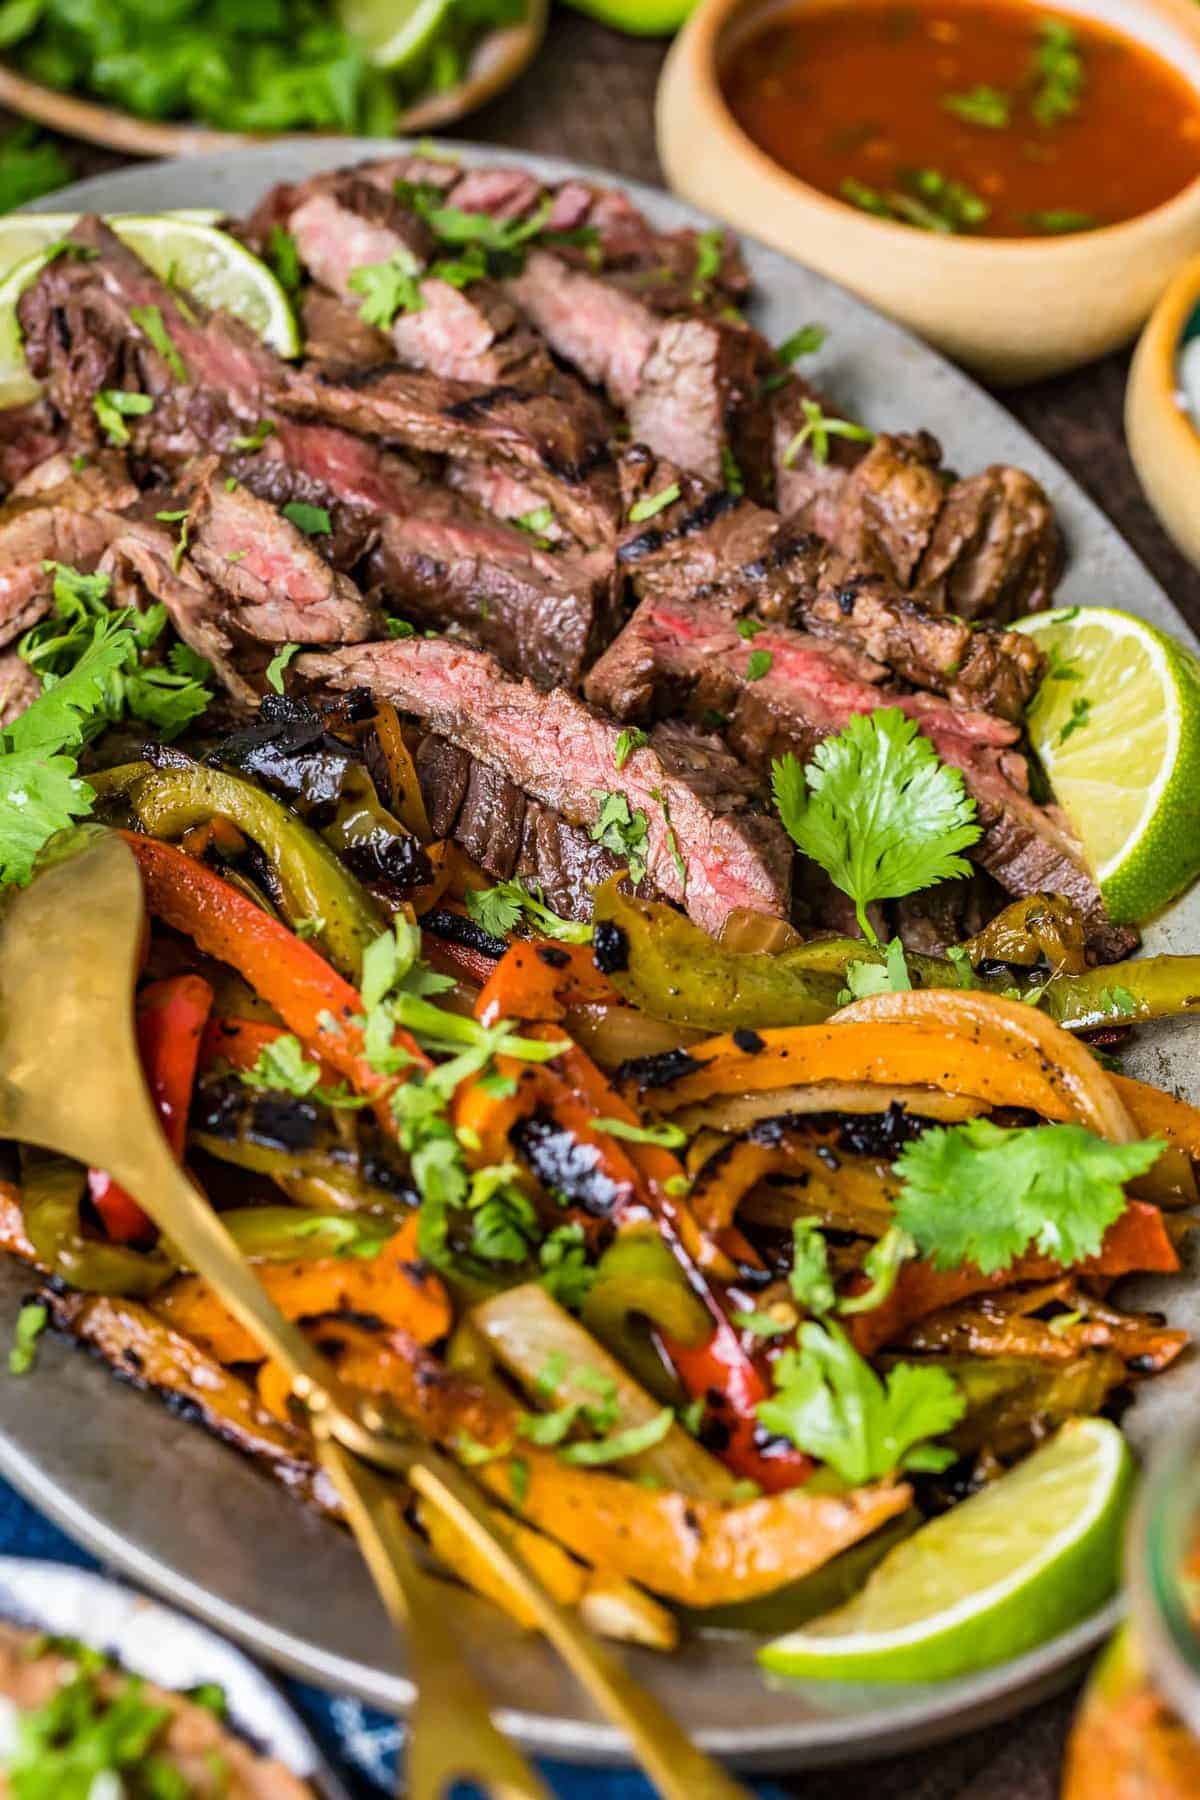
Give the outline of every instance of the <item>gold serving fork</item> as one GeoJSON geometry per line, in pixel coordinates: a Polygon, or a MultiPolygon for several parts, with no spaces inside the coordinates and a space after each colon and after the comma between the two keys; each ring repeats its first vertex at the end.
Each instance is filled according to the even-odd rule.
{"type": "Polygon", "coordinates": [[[455,1780],[473,1781],[497,1800],[547,1800],[546,1789],[519,1751],[497,1731],[482,1690],[467,1669],[447,1628],[444,1589],[419,1566],[391,1484],[381,1480],[371,1463],[403,1476],[413,1490],[446,1515],[532,1611],[541,1628],[601,1711],[624,1731],[642,1767],[666,1800],[746,1800],[746,1791],[696,1748],[675,1721],[544,1587],[492,1522],[482,1497],[454,1462],[414,1437],[405,1422],[346,1390],[335,1370],[268,1297],[205,1197],[175,1162],[153,1109],[136,1049],[132,999],[146,923],[141,881],[132,853],[115,833],[86,826],[0,914],[0,1134],[103,1169],[136,1199],[180,1253],[289,1377],[293,1393],[307,1408],[321,1464],[341,1495],[347,1519],[394,1624],[405,1622],[417,1695],[410,1717],[406,1777],[411,1800],[437,1800],[455,1780]]]}

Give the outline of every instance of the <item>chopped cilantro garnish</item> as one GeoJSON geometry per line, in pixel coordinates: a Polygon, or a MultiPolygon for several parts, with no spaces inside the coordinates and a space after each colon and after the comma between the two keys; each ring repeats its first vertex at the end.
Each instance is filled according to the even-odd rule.
{"type": "Polygon", "coordinates": [[[773,665],[774,657],[770,650],[758,649],[751,652],[747,660],[746,669],[746,681],[753,682],[760,680],[769,673],[773,665]]]}
{"type": "Polygon", "coordinates": [[[14,1334],[14,1340],[8,1356],[8,1369],[11,1374],[22,1375],[29,1373],[35,1365],[37,1342],[47,1325],[49,1317],[47,1306],[39,1301],[26,1301],[19,1311],[14,1334]]]}
{"type": "Polygon", "coordinates": [[[250,433],[236,436],[232,439],[232,447],[236,450],[250,452],[254,452],[262,448],[267,439],[276,429],[274,422],[268,419],[260,419],[250,433]]]}
{"type": "Polygon", "coordinates": [[[811,443],[812,455],[815,462],[822,466],[828,463],[830,438],[837,437],[850,441],[869,443],[874,441],[875,433],[866,427],[851,421],[826,416],[818,402],[806,397],[800,402],[805,423],[789,442],[783,454],[784,466],[791,467],[805,445],[811,443]]]}
{"type": "Polygon", "coordinates": [[[266,670],[266,681],[275,693],[280,694],[284,692],[284,672],[289,664],[300,651],[300,644],[289,643],[280,647],[269,663],[266,670]]]}
{"type": "Polygon", "coordinates": [[[286,504],[281,508],[283,515],[300,530],[307,535],[329,535],[332,531],[331,519],[327,509],[304,502],[293,501],[286,504]]]}
{"type": "Polygon", "coordinates": [[[101,389],[93,400],[93,410],[111,445],[124,446],[131,441],[129,431],[124,421],[126,417],[146,415],[153,410],[154,401],[145,394],[115,389],[101,389]]]}
{"type": "Polygon", "coordinates": [[[564,942],[585,943],[592,941],[592,925],[582,922],[565,920],[545,904],[543,891],[537,883],[528,886],[516,877],[488,889],[467,891],[466,902],[468,913],[491,936],[502,939],[510,934],[523,916],[542,935],[564,942]]]}
{"type": "Polygon", "coordinates": [[[422,311],[424,306],[419,280],[419,264],[410,251],[401,248],[383,263],[358,265],[347,277],[348,286],[363,297],[359,310],[360,317],[367,323],[384,330],[390,327],[397,313],[422,311]]]}
{"type": "Polygon", "coordinates": [[[161,310],[157,305],[131,307],[129,315],[132,323],[139,328],[165,361],[177,380],[182,383],[188,380],[187,367],[164,322],[161,310]]]}
{"type": "Polygon", "coordinates": [[[634,751],[644,747],[648,742],[648,734],[640,727],[625,727],[619,732],[614,751],[614,767],[619,771],[623,769],[634,751]]]}
{"type": "Polygon", "coordinates": [[[642,498],[631,507],[628,516],[630,522],[635,524],[648,521],[680,498],[681,488],[679,482],[674,482],[656,493],[642,498]]]}
{"type": "Polygon", "coordinates": [[[648,831],[646,815],[641,809],[631,811],[627,797],[622,792],[594,790],[593,796],[600,804],[599,817],[588,833],[591,839],[627,859],[630,879],[635,886],[644,878],[647,866],[646,858],[648,831]]]}

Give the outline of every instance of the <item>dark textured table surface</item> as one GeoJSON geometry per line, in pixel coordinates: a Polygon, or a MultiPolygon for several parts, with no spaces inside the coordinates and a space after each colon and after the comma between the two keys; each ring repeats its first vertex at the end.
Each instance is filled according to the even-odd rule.
{"type": "MultiPolygon", "coordinates": [[[[629,39],[559,8],[541,54],[519,83],[482,111],[462,123],[461,136],[525,150],[577,158],[630,178],[662,182],[654,141],[653,96],[665,49],[663,42],[629,39]]],[[[1121,416],[1129,357],[1118,355],[1069,375],[1003,394],[999,397],[1066,467],[1112,519],[1199,632],[1200,628],[1200,577],[1172,547],[1144,499],[1124,444],[1121,416]]],[[[795,1790],[807,1800],[836,1800],[869,1795],[872,1800],[1050,1800],[1057,1794],[1059,1761],[1070,1716],[1069,1698],[1045,1703],[1021,1718],[928,1752],[844,1771],[819,1772],[796,1779],[795,1790]]],[[[81,146],[63,146],[78,175],[98,173],[123,159],[81,146]]],[[[1119,595],[1096,596],[1119,604],[1119,595]]]]}

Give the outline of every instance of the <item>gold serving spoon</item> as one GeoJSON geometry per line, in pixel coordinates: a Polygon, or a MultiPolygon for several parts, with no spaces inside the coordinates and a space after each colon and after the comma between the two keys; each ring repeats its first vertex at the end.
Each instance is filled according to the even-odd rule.
{"type": "Polygon", "coordinates": [[[494,1729],[483,1693],[468,1673],[444,1626],[445,1598],[414,1559],[392,1492],[361,1459],[403,1475],[415,1490],[447,1516],[532,1610],[542,1630],[601,1710],[626,1733],[639,1761],[666,1800],[747,1800],[746,1791],[696,1748],[671,1717],[546,1589],[492,1523],[482,1497],[452,1461],[413,1436],[405,1423],[346,1390],[331,1365],[268,1298],[207,1200],[174,1161],[153,1109],[137,1054],[132,999],[146,923],[142,885],[133,856],[117,834],[86,826],[0,914],[0,1133],[102,1169],[134,1196],[187,1261],[289,1376],[294,1394],[308,1408],[322,1465],[337,1487],[363,1554],[393,1620],[407,1619],[418,1692],[409,1734],[408,1775],[411,1800],[436,1800],[452,1779],[473,1780],[499,1800],[544,1800],[545,1789],[518,1751],[494,1729]]]}

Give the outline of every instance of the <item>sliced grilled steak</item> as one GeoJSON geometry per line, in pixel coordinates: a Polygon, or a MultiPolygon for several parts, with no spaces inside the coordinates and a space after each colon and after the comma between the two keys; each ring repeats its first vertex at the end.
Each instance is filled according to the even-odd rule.
{"type": "Polygon", "coordinates": [[[0,645],[10,642],[45,613],[50,607],[56,562],[87,572],[94,571],[120,525],[118,511],[136,500],[137,494],[120,459],[107,454],[80,471],[73,470],[70,457],[60,451],[25,475],[8,501],[0,509],[0,645]]]}
{"type": "Polygon", "coordinates": [[[594,544],[612,540],[616,522],[616,484],[605,440],[595,437],[592,417],[564,404],[556,393],[528,392],[506,385],[483,387],[404,369],[396,365],[327,374],[303,370],[293,373],[278,400],[289,415],[319,419],[414,449],[476,462],[496,459],[515,471],[544,497],[583,543],[594,544]]]}
{"type": "Polygon", "coordinates": [[[586,664],[610,637],[616,624],[612,559],[606,551],[547,553],[527,534],[487,516],[457,494],[426,482],[413,489],[407,508],[380,518],[378,541],[364,566],[364,579],[415,622],[440,628],[453,624],[498,658],[509,671],[527,676],[540,686],[576,685],[586,664]]]}
{"type": "Polygon", "coordinates": [[[734,908],[787,916],[790,852],[784,833],[769,819],[716,808],[667,767],[652,746],[634,752],[618,772],[616,765],[618,728],[560,689],[545,695],[529,684],[509,681],[492,658],[444,640],[408,640],[304,658],[296,665],[299,673],[342,690],[365,684],[497,772],[575,827],[596,828],[605,794],[623,794],[632,815],[643,814],[648,878],[664,895],[683,904],[698,923],[715,932],[734,908]]]}
{"type": "Polygon", "coordinates": [[[621,457],[619,467],[623,526],[617,550],[618,563],[631,578],[638,593],[666,591],[684,596],[719,582],[768,553],[780,524],[776,514],[659,458],[646,445],[634,445],[621,457]]]}
{"type": "Polygon", "coordinates": [[[568,536],[540,493],[507,469],[486,463],[460,462],[447,464],[443,477],[446,485],[474,501],[485,511],[503,520],[513,522],[524,521],[534,537],[556,544],[566,541],[568,536]]]}
{"type": "Polygon", "coordinates": [[[970,619],[987,618],[1005,620],[1047,607],[1063,566],[1063,544],[1049,500],[1040,485],[1022,470],[995,464],[977,475],[955,483],[949,492],[916,578],[916,588],[931,604],[970,619]]]}
{"type": "Polygon", "coordinates": [[[809,424],[804,403],[815,404],[825,416],[837,416],[837,409],[825,395],[799,376],[794,376],[775,392],[770,408],[775,479],[775,503],[779,512],[797,528],[812,531],[832,542],[841,496],[847,480],[864,455],[864,444],[839,436],[829,436],[825,454],[819,459],[810,435],[797,449],[792,448],[797,435],[809,424]]]}
{"type": "Polygon", "coordinates": [[[642,369],[658,336],[663,321],[647,301],[587,271],[571,267],[562,256],[536,248],[528,254],[521,274],[507,281],[507,291],[559,355],[595,385],[603,388],[616,406],[626,409],[635,398],[642,369]]]}
{"type": "Polygon", "coordinates": [[[0,728],[7,728],[28,707],[41,691],[41,681],[37,674],[19,655],[14,648],[0,653],[0,728]]]}
{"type": "Polygon", "coordinates": [[[395,351],[390,337],[361,318],[358,304],[350,305],[335,294],[314,286],[304,292],[300,306],[305,358],[334,366],[365,366],[394,360],[395,351]]]}
{"type": "Polygon", "coordinates": [[[26,405],[0,410],[0,489],[11,490],[28,473],[61,449],[66,433],[47,400],[38,399],[26,405]]]}
{"type": "Polygon", "coordinates": [[[106,553],[103,566],[113,575],[117,591],[124,600],[136,604],[142,591],[165,606],[173,627],[181,639],[208,661],[231,696],[240,703],[251,706],[257,699],[256,691],[239,671],[234,661],[233,644],[224,622],[225,609],[221,597],[188,559],[177,557],[177,539],[172,528],[148,519],[126,519],[106,553]]]}
{"type": "Polygon", "coordinates": [[[730,321],[695,317],[668,321],[662,327],[642,368],[627,412],[633,438],[665,458],[719,486],[742,482],[757,497],[768,497],[772,486],[769,462],[768,420],[755,404],[764,343],[757,333],[730,321]]]}
{"type": "Polygon", "coordinates": [[[1028,765],[1017,747],[1017,727],[983,713],[958,710],[927,694],[897,694],[864,681],[835,647],[782,626],[767,625],[750,644],[739,637],[733,616],[717,605],[664,599],[643,600],[630,623],[590,673],[585,687],[589,699],[619,717],[644,722],[664,712],[682,712],[706,722],[722,718],[728,743],[751,767],[763,769],[786,748],[808,758],[821,738],[842,728],[853,715],[895,705],[914,718],[945,761],[961,769],[985,833],[973,854],[1011,894],[1054,891],[1072,898],[1107,944],[1115,941],[1082,853],[1056,809],[1037,806],[1028,795],[1028,765]],[[765,654],[772,660],[759,679],[749,679],[749,657],[765,654]]]}
{"type": "Polygon", "coordinates": [[[624,513],[678,485],[681,497],[641,524],[627,523],[618,547],[618,562],[631,573],[638,594],[709,598],[770,621],[803,626],[869,659],[876,667],[859,669],[864,679],[878,681],[885,665],[905,680],[946,695],[955,703],[1019,720],[1041,677],[1044,660],[1027,637],[989,627],[977,628],[929,608],[878,574],[863,570],[813,533],[799,532],[766,509],[708,485],[635,446],[620,461],[624,513]]]}
{"type": "Polygon", "coordinates": [[[828,538],[850,560],[885,577],[901,589],[909,588],[942,508],[947,484],[941,469],[941,446],[928,432],[908,434],[880,434],[850,472],[843,485],[828,538]]]}
{"type": "Polygon", "coordinates": [[[210,459],[207,467],[197,472],[189,497],[187,553],[200,572],[227,597],[242,631],[271,643],[356,643],[379,633],[380,622],[350,579],[332,568],[313,546],[313,540],[272,506],[240,485],[228,488],[216,459],[210,459]]]}

